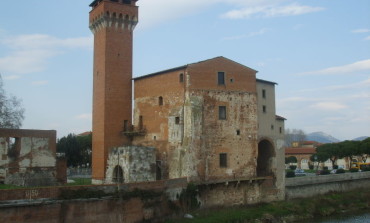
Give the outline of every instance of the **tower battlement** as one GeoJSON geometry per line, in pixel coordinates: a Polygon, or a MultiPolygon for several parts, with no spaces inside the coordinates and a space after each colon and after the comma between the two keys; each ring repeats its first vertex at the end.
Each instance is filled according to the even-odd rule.
{"type": "Polygon", "coordinates": [[[116,29],[124,30],[133,31],[135,27],[138,22],[138,8],[135,3],[137,1],[123,1],[115,0],[117,1],[107,0],[101,0],[99,1],[97,0],[89,5],[94,8],[90,13],[89,26],[90,30],[94,33],[102,28],[113,27],[116,29]]]}

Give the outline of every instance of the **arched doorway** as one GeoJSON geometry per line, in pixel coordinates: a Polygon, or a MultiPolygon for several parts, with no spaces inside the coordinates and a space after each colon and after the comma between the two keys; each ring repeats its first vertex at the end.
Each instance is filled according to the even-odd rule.
{"type": "Polygon", "coordinates": [[[272,158],[275,156],[274,147],[269,140],[263,140],[259,142],[258,147],[257,169],[257,175],[258,177],[265,176],[271,176],[272,174],[272,158]]]}
{"type": "Polygon", "coordinates": [[[124,181],[123,175],[123,171],[121,167],[122,166],[117,165],[117,167],[116,165],[113,171],[113,178],[112,176],[113,182],[118,183],[123,183],[124,181]]]}

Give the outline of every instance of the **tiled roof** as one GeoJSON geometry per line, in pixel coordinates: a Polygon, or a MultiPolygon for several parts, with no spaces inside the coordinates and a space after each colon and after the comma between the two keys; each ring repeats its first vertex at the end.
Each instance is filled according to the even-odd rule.
{"type": "Polygon", "coordinates": [[[286,148],[285,150],[285,154],[314,154],[316,153],[316,149],[314,148],[286,148]]]}
{"type": "Polygon", "coordinates": [[[92,131],[86,131],[88,132],[84,132],[77,135],[78,136],[86,136],[92,134],[92,131]]]}

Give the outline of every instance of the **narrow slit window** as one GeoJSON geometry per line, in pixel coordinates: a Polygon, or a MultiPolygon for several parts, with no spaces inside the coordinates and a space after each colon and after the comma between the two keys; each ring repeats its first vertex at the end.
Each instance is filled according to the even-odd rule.
{"type": "Polygon", "coordinates": [[[161,95],[158,99],[159,106],[162,106],[163,104],[163,98],[161,95]]]}
{"type": "Polygon", "coordinates": [[[180,117],[175,117],[175,124],[180,124],[180,117]]]}
{"type": "Polygon", "coordinates": [[[219,120],[226,120],[226,116],[227,118],[226,113],[226,106],[219,106],[219,120]]]}
{"type": "Polygon", "coordinates": [[[262,91],[262,97],[265,98],[266,98],[266,90],[264,88],[262,91]]]}
{"type": "Polygon", "coordinates": [[[266,113],[266,107],[267,106],[263,105],[263,113],[266,113]]]}
{"type": "Polygon", "coordinates": [[[184,75],[182,72],[179,76],[179,81],[180,83],[184,82],[184,75]]]}

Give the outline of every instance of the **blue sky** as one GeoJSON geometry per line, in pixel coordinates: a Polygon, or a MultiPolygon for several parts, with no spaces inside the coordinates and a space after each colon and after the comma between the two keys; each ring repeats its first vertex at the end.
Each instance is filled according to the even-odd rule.
{"type": "MultiPolygon", "coordinates": [[[[139,22],[134,35],[134,77],[218,56],[224,56],[259,71],[257,77],[278,83],[276,90],[277,113],[287,118],[286,127],[303,129],[307,133],[318,131],[323,131],[342,140],[370,134],[370,0],[323,0],[319,1],[307,0],[205,0],[199,1],[177,0],[139,0],[139,22]]],[[[54,129],[58,131],[58,138],[71,133],[79,133],[91,130],[93,37],[88,27],[89,1],[63,0],[35,0],[22,2],[10,0],[3,0],[0,10],[0,70],[6,91],[22,99],[26,110],[23,128],[36,129],[54,129]]]]}

